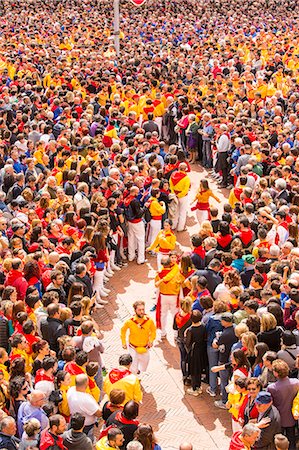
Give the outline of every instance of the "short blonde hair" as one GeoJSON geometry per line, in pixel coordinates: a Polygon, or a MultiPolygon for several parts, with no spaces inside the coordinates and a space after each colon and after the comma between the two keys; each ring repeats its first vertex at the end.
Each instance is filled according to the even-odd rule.
{"type": "Polygon", "coordinates": [[[32,437],[40,430],[41,426],[41,425],[38,419],[34,418],[30,419],[26,422],[25,423],[23,427],[25,432],[26,433],[28,437],[32,437]]]}
{"type": "Polygon", "coordinates": [[[274,315],[273,314],[266,312],[268,313],[264,313],[261,317],[261,324],[260,328],[262,332],[271,330],[277,327],[277,321],[274,315]]]}
{"type": "Polygon", "coordinates": [[[235,332],[236,337],[239,338],[245,333],[249,331],[247,324],[242,322],[237,325],[236,326],[234,330],[235,332]]]}
{"type": "Polygon", "coordinates": [[[184,313],[190,313],[192,308],[193,301],[191,297],[187,296],[186,297],[180,300],[180,307],[184,313]]]}
{"type": "Polygon", "coordinates": [[[272,366],[272,370],[277,373],[277,378],[281,379],[282,378],[286,378],[289,374],[289,368],[288,364],[284,361],[280,359],[276,359],[278,360],[273,361],[272,366]]]}

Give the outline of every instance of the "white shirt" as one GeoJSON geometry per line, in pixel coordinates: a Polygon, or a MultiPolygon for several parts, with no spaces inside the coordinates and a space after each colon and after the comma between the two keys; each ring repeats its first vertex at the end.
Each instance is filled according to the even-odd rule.
{"type": "Polygon", "coordinates": [[[96,420],[95,413],[99,410],[99,406],[95,399],[91,395],[87,393],[77,391],[75,385],[68,390],[67,395],[67,399],[71,415],[78,412],[85,416],[85,426],[88,426],[94,424],[96,420]]]}
{"type": "Polygon", "coordinates": [[[219,153],[226,152],[228,152],[230,148],[230,141],[227,135],[226,134],[222,134],[219,138],[217,142],[217,149],[219,153]]]}

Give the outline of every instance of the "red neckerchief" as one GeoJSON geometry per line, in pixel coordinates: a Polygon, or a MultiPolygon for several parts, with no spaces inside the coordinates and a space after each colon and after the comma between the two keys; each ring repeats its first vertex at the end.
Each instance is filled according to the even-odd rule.
{"type": "Polygon", "coordinates": [[[40,381],[48,381],[54,383],[55,378],[54,378],[53,374],[52,376],[48,376],[45,372],[44,369],[39,369],[36,373],[35,380],[35,384],[39,382],[40,381]]]}
{"type": "Polygon", "coordinates": [[[111,383],[113,384],[127,376],[131,374],[131,371],[127,369],[123,368],[115,368],[110,371],[108,376],[111,383]]]}
{"type": "Polygon", "coordinates": [[[159,278],[162,279],[171,271],[171,268],[164,268],[166,269],[162,269],[158,274],[159,278]]]}
{"type": "Polygon", "coordinates": [[[253,237],[253,231],[250,229],[245,229],[247,230],[242,230],[239,235],[239,236],[241,240],[244,245],[247,245],[252,241],[253,237]]]}
{"type": "Polygon", "coordinates": [[[191,314],[189,313],[184,316],[183,316],[178,312],[175,317],[175,321],[177,326],[179,329],[181,328],[187,323],[191,316],[191,314]]]}
{"type": "Polygon", "coordinates": [[[123,424],[133,424],[138,426],[139,425],[139,421],[135,419],[129,420],[131,419],[126,419],[123,415],[121,411],[119,411],[115,416],[115,420],[123,424]]]}
{"type": "Polygon", "coordinates": [[[140,329],[143,329],[143,325],[149,320],[149,317],[145,315],[143,320],[142,322],[138,322],[138,320],[134,317],[131,318],[131,321],[135,323],[140,329]]]}
{"type": "Polygon", "coordinates": [[[205,250],[202,245],[198,247],[193,249],[193,253],[198,255],[201,259],[204,259],[205,257],[205,250]]]}
{"type": "Polygon", "coordinates": [[[186,177],[186,173],[185,172],[177,171],[171,175],[171,180],[174,186],[176,186],[180,181],[186,177]]]}
{"type": "Polygon", "coordinates": [[[225,248],[226,247],[230,244],[232,240],[232,236],[229,234],[224,236],[220,235],[217,237],[217,241],[221,247],[225,248]]]}
{"type": "Polygon", "coordinates": [[[277,226],[282,226],[284,228],[288,231],[288,223],[286,220],[282,222],[277,226]]]}

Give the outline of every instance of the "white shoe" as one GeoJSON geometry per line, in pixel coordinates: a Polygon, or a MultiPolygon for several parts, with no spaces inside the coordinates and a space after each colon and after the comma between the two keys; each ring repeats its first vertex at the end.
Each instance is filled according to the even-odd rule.
{"type": "Polygon", "coordinates": [[[110,279],[110,278],[105,276],[103,280],[103,282],[104,284],[108,282],[110,279]]]}
{"type": "Polygon", "coordinates": [[[114,271],[119,271],[122,269],[116,265],[111,265],[111,269],[114,271]]]}
{"type": "Polygon", "coordinates": [[[114,273],[108,272],[106,270],[105,275],[105,277],[109,278],[108,279],[112,277],[114,273]]]}
{"type": "Polygon", "coordinates": [[[103,286],[102,291],[108,294],[112,291],[111,290],[104,287],[103,286]]]}
{"type": "Polygon", "coordinates": [[[108,304],[108,301],[104,300],[101,298],[99,299],[97,299],[96,302],[97,304],[104,305],[108,304]]]}
{"type": "Polygon", "coordinates": [[[94,306],[95,309],[103,309],[104,307],[104,305],[96,302],[94,306]]]}
{"type": "Polygon", "coordinates": [[[101,289],[99,292],[102,299],[103,298],[108,297],[108,293],[107,293],[101,289]]]}

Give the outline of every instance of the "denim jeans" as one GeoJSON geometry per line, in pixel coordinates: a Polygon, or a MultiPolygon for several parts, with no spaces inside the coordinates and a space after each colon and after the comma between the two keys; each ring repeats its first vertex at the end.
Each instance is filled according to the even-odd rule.
{"type": "Polygon", "coordinates": [[[209,383],[210,387],[213,392],[216,392],[217,386],[217,374],[211,372],[211,368],[214,366],[218,365],[219,351],[215,349],[208,345],[207,350],[209,366],[209,383]]]}
{"type": "Polygon", "coordinates": [[[229,377],[229,370],[226,369],[219,372],[220,376],[221,385],[220,386],[222,397],[222,402],[225,404],[227,402],[228,398],[228,394],[226,390],[226,386],[228,385],[229,377]]]}
{"type": "Polygon", "coordinates": [[[202,165],[207,168],[212,168],[213,166],[212,156],[211,141],[209,140],[203,140],[203,145],[202,150],[203,156],[202,165]]]}

